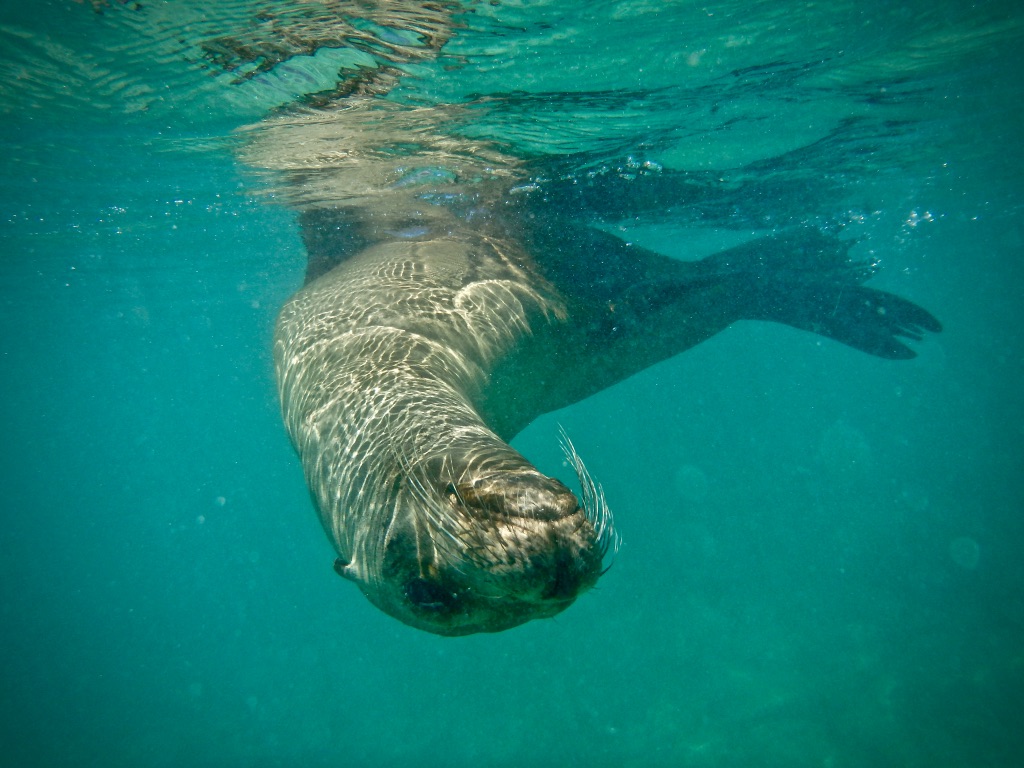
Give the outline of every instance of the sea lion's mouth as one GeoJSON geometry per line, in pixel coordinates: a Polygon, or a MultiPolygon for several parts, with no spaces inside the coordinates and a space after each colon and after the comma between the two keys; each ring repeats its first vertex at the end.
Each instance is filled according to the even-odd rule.
{"type": "Polygon", "coordinates": [[[445,581],[413,577],[401,587],[407,611],[388,611],[408,624],[440,635],[455,636],[484,632],[498,632],[535,619],[552,617],[569,607],[581,593],[590,587],[597,574],[583,574],[567,561],[563,567],[557,567],[541,591],[528,594],[515,593],[491,596],[478,593],[472,588],[455,589],[445,581]]]}
{"type": "Polygon", "coordinates": [[[431,613],[449,612],[454,608],[458,599],[458,594],[447,589],[434,581],[419,577],[415,577],[404,584],[405,595],[410,604],[420,611],[431,613]]]}

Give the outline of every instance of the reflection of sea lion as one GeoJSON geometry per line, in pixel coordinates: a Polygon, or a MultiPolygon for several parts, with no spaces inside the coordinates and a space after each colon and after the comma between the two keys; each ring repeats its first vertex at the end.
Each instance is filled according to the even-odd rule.
{"type": "MultiPolygon", "coordinates": [[[[283,307],[276,330],[275,357],[284,416],[324,526],[338,551],[337,572],[354,581],[376,605],[410,625],[445,635],[501,630],[534,618],[555,615],[595,582],[615,536],[599,490],[568,448],[584,487],[584,504],[559,482],[543,476],[506,442],[538,415],[569,404],[690,347],[741,319],[773,320],[819,333],[884,358],[913,356],[897,338],[940,329],[930,314],[901,298],[862,286],[871,269],[847,260],[848,244],[813,230],[766,238],[696,262],[681,262],[643,249],[558,214],[584,195],[589,210],[618,204],[620,177],[590,180],[584,192],[574,183],[513,184],[496,170],[488,181],[468,173],[456,155],[426,152],[422,133],[417,158],[430,157],[429,166],[394,163],[345,177],[353,190],[326,195],[340,204],[306,203],[301,220],[311,263],[307,284],[283,307]]],[[[661,205],[672,174],[630,180],[631,204],[642,205],[646,190],[661,205]]],[[[329,175],[316,183],[326,187],[339,180],[329,175]]]]}

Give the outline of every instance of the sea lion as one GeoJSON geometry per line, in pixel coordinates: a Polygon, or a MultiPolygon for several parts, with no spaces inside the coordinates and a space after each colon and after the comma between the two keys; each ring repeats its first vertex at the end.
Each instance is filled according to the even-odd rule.
{"type": "Polygon", "coordinates": [[[452,115],[367,103],[324,116],[289,117],[254,142],[254,155],[291,175],[309,258],[307,282],[281,310],[275,334],[274,355],[283,415],[321,520],[338,553],[335,568],[382,610],[412,626],[442,635],[494,632],[560,612],[596,582],[618,540],[605,500],[568,441],[565,450],[584,488],[582,504],[567,487],[537,470],[507,442],[539,414],[568,405],[705,340],[740,319],[769,320],[816,332],[875,355],[895,359],[914,356],[898,337],[916,338],[941,326],[928,312],[901,298],[863,285],[874,267],[849,260],[850,242],[814,228],[794,228],[694,262],[681,261],[638,247],[590,226],[584,215],[621,206],[620,186],[628,184],[631,207],[661,206],[674,189],[681,195],[684,179],[654,167],[555,180],[491,148],[429,132],[452,115]],[[366,149],[371,135],[377,148],[404,145],[392,132],[406,120],[417,140],[413,155],[366,149]]]}
{"type": "MultiPolygon", "coordinates": [[[[371,3],[284,3],[201,44],[202,58],[244,84],[294,58],[351,46],[361,55],[342,67],[336,86],[306,95],[248,129],[239,154],[246,165],[272,173],[270,192],[296,209],[308,256],[306,283],[280,311],[274,338],[274,358],[283,418],[298,454],[314,504],[337,553],[335,568],[382,610],[415,627],[446,636],[498,631],[560,612],[597,581],[619,541],[603,494],[566,438],[564,448],[580,482],[582,501],[558,480],[544,476],[507,442],[538,415],[570,404],[701,342],[741,319],[770,320],[815,332],[879,356],[898,359],[914,355],[899,339],[941,329],[930,313],[899,297],[863,286],[874,267],[849,259],[850,241],[827,229],[775,222],[774,234],[692,263],[678,260],[629,244],[594,226],[594,219],[645,215],[726,194],[723,188],[630,156],[617,165],[599,152],[528,161],[512,150],[516,142],[487,140],[486,111],[501,107],[502,98],[485,95],[454,104],[382,97],[414,65],[435,60],[460,23],[455,5],[397,0],[371,3]]],[[[718,210],[735,211],[734,201],[722,196],[718,210]]],[[[774,200],[776,188],[754,197],[774,200]]]]}

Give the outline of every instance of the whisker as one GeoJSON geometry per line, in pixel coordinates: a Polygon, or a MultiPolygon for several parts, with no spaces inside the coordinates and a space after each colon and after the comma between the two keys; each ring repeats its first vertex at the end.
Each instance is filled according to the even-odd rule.
{"type": "Polygon", "coordinates": [[[610,552],[613,559],[621,546],[621,538],[615,529],[613,515],[608,505],[602,486],[594,481],[565,430],[560,426],[560,445],[567,460],[575,471],[581,490],[581,502],[585,516],[594,528],[602,559],[610,552]]]}

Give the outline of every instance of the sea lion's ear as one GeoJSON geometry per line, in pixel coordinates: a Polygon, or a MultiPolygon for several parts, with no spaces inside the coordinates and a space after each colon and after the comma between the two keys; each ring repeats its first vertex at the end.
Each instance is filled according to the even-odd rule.
{"type": "Polygon", "coordinates": [[[344,578],[352,581],[356,580],[348,562],[339,557],[335,559],[333,566],[336,573],[344,578]]]}

